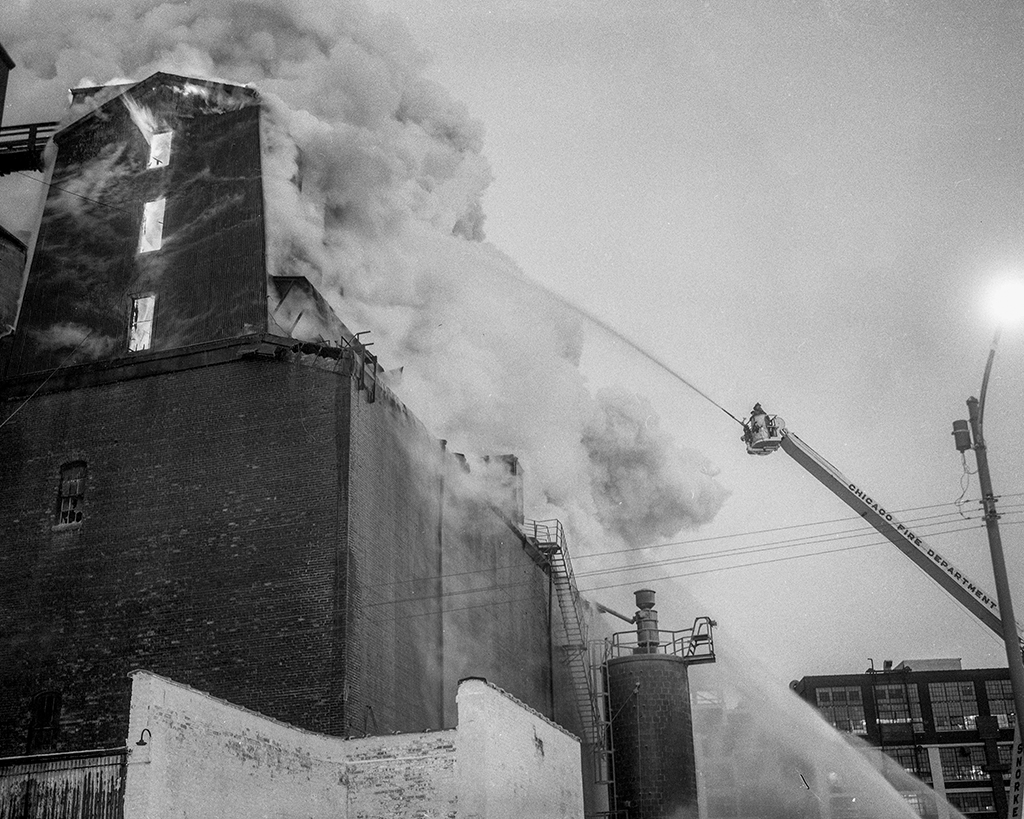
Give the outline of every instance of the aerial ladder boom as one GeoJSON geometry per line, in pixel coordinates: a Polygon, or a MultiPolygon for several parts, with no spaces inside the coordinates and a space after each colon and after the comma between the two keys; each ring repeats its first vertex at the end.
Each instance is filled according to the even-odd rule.
{"type": "Polygon", "coordinates": [[[851,508],[876,530],[900,550],[959,602],[1002,639],[1002,627],[996,599],[987,593],[882,505],[785,427],[783,418],[765,413],[757,403],[749,420],[744,425],[744,438],[749,454],[766,455],[781,447],[789,456],[851,508]]]}

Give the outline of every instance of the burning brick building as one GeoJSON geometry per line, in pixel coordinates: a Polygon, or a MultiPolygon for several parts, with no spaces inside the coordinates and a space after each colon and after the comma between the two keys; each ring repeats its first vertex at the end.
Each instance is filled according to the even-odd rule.
{"type": "Polygon", "coordinates": [[[470,674],[485,677],[546,715],[554,710],[551,588],[543,555],[519,531],[522,512],[515,459],[491,459],[485,469],[503,474],[504,491],[484,497],[469,487],[474,468],[426,431],[385,386],[375,359],[303,276],[278,276],[268,268],[261,98],[252,89],[160,73],[136,85],[76,91],[72,106],[79,117],[57,131],[51,181],[14,332],[0,341],[2,415],[0,485],[5,511],[0,540],[0,755],[113,746],[125,741],[131,669],[144,668],[302,728],[337,735],[419,730],[453,725],[456,681],[470,674]]]}

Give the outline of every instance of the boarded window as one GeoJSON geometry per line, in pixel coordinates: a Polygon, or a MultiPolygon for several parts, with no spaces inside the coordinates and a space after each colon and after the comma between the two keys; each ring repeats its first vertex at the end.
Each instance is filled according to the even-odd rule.
{"type": "Polygon", "coordinates": [[[172,138],[173,132],[168,131],[154,134],[150,142],[150,153],[147,168],[156,168],[165,166],[169,164],[172,138]]]}
{"type": "Polygon", "coordinates": [[[155,306],[155,295],[146,295],[133,298],[129,329],[128,352],[137,352],[147,350],[152,346],[152,335],[155,306]]]}
{"type": "Polygon", "coordinates": [[[84,461],[64,465],[61,470],[57,519],[58,525],[80,524],[84,519],[84,503],[86,468],[84,461]]]}
{"type": "Polygon", "coordinates": [[[29,725],[27,743],[27,753],[33,753],[43,751],[52,750],[59,732],[61,708],[61,693],[57,691],[48,691],[36,695],[32,700],[30,706],[29,725]]]}
{"type": "Polygon", "coordinates": [[[166,199],[162,198],[154,201],[145,203],[142,223],[140,233],[139,252],[144,253],[156,251],[162,247],[162,234],[166,199]]]}

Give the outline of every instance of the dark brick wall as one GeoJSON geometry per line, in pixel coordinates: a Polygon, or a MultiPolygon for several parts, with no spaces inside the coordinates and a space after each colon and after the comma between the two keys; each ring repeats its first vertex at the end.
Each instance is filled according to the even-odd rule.
{"type": "MultiPolygon", "coordinates": [[[[544,713],[550,713],[546,577],[524,553],[518,540],[489,506],[456,496],[443,476],[457,461],[382,389],[373,403],[344,372],[303,360],[239,361],[33,397],[0,431],[0,492],[5,509],[0,531],[0,756],[24,752],[30,697],[46,689],[62,691],[62,724],[54,751],[123,743],[131,668],[147,669],[303,728],[341,735],[435,728],[451,722],[456,678],[473,674],[487,677],[544,713]],[[73,460],[87,463],[85,518],[80,526],[55,525],[60,467],[73,460]],[[449,597],[450,583],[480,568],[481,594],[449,597]],[[458,615],[440,612],[472,605],[458,615]]],[[[5,418],[17,402],[0,409],[5,418]]]]}
{"type": "Polygon", "coordinates": [[[512,515],[513,492],[491,500],[505,505],[503,516],[477,494],[460,461],[385,392],[371,405],[361,393],[352,410],[349,553],[351,637],[346,647],[349,730],[373,729],[373,717],[380,731],[415,731],[455,726],[455,695],[459,678],[482,675],[545,714],[551,714],[547,577],[533,562],[504,518],[512,515]]]}
{"type": "MultiPolygon", "coordinates": [[[[549,626],[549,578],[536,568],[504,521],[495,516],[482,499],[463,495],[465,485],[459,476],[448,476],[445,512],[442,605],[444,610],[443,633],[445,660],[445,723],[455,725],[454,696],[459,679],[470,676],[482,677],[552,718],[553,714],[551,698],[551,632],[549,626]]],[[[572,699],[571,689],[564,693],[572,699]]]]}
{"type": "Polygon", "coordinates": [[[38,690],[62,690],[64,711],[58,748],[79,748],[121,743],[129,689],[126,672],[140,666],[304,727],[330,731],[341,723],[340,705],[330,701],[331,647],[340,627],[334,622],[335,554],[340,538],[338,488],[342,469],[334,439],[344,436],[349,381],[318,370],[274,362],[240,362],[33,398],[1,431],[0,487],[6,512],[0,531],[0,732],[0,753],[23,751],[28,697],[38,690]],[[60,465],[82,459],[88,464],[84,522],[78,527],[54,526],[60,465]]]}
{"type": "Polygon", "coordinates": [[[697,819],[697,786],[687,666],[681,659],[666,655],[638,655],[609,661],[607,668],[610,711],[613,715],[612,732],[615,754],[616,795],[621,809],[626,809],[631,819],[652,819],[670,816],[682,819],[697,819]]]}

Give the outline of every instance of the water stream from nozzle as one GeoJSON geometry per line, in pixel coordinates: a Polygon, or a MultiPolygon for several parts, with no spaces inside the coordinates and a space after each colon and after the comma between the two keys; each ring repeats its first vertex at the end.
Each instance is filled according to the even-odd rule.
{"type": "Polygon", "coordinates": [[[530,279],[533,285],[542,290],[565,306],[582,316],[637,352],[664,371],[725,413],[743,427],[743,421],[713,399],[689,380],[674,370],[670,366],[623,333],[613,327],[609,323],[583,308],[546,286],[530,279]]]}

